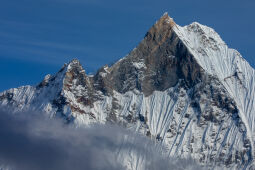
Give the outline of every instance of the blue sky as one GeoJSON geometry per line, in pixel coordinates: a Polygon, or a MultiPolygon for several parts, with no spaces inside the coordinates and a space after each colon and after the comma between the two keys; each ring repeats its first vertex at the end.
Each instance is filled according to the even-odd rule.
{"type": "Polygon", "coordinates": [[[0,0],[0,74],[1,78],[0,91],[14,87],[29,84],[34,85],[43,79],[44,75],[57,72],[63,64],[74,58],[79,58],[87,73],[94,72],[103,65],[111,63],[126,55],[135,47],[144,36],[146,32],[164,12],[168,12],[178,25],[186,25],[196,21],[214,28],[231,48],[236,48],[253,67],[255,66],[254,50],[255,26],[254,20],[255,14],[255,0],[129,0],[125,1],[119,0],[12,0],[0,0]]]}

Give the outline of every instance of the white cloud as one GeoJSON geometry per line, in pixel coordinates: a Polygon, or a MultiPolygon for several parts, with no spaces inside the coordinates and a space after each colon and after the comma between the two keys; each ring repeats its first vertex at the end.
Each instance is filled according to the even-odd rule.
{"type": "Polygon", "coordinates": [[[55,170],[59,169],[63,170],[106,169],[117,170],[129,168],[134,169],[155,169],[159,170],[172,169],[201,169],[193,161],[168,158],[160,151],[162,146],[156,144],[146,138],[116,126],[106,125],[96,125],[85,128],[75,128],[70,125],[63,124],[60,120],[50,120],[37,114],[29,113],[23,113],[15,114],[1,110],[0,113],[0,164],[15,170],[55,170]]]}

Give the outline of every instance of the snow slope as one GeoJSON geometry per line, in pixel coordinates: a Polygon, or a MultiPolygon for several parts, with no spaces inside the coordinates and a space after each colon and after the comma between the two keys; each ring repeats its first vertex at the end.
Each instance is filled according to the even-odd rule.
{"type": "Polygon", "coordinates": [[[195,22],[187,26],[181,27],[176,24],[175,31],[189,49],[190,51],[195,57],[197,61],[204,70],[208,73],[212,75],[217,76],[221,82],[235,101],[239,110],[239,114],[246,126],[248,134],[251,140],[252,140],[255,135],[254,127],[255,119],[255,109],[255,101],[254,103],[255,95],[255,83],[254,79],[255,75],[255,71],[249,64],[241,55],[239,52],[233,49],[229,48],[226,44],[220,37],[213,29],[195,22]]]}
{"type": "MultiPolygon", "coordinates": [[[[56,75],[48,76],[36,87],[28,86],[8,90],[0,94],[0,105],[11,107],[18,111],[28,110],[43,111],[53,117],[58,116],[63,117],[67,122],[76,124],[78,126],[88,125],[94,122],[119,124],[129,129],[134,130],[148,137],[165,145],[170,156],[191,157],[197,160],[200,164],[213,166],[217,165],[239,169],[253,166],[254,150],[254,111],[255,107],[254,102],[255,97],[254,88],[254,70],[241,56],[237,51],[229,48],[214,30],[195,22],[187,26],[182,27],[177,24],[165,13],[152,27],[138,46],[129,54],[111,66],[103,66],[94,76],[87,76],[78,60],[74,60],[64,66],[56,75]]],[[[134,163],[133,167],[139,167],[134,163]]]]}

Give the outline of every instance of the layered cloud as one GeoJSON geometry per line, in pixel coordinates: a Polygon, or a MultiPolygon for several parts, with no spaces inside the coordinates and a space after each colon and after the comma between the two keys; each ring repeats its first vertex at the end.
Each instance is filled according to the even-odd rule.
{"type": "Polygon", "coordinates": [[[78,170],[94,170],[107,169],[111,170],[132,169],[181,169],[200,169],[193,161],[169,158],[164,156],[163,147],[154,143],[147,138],[113,125],[93,125],[89,127],[75,127],[66,124],[60,120],[46,118],[37,114],[28,112],[24,113],[14,114],[2,109],[0,111],[0,162],[2,169],[27,170],[71,170],[69,169],[78,170]]]}

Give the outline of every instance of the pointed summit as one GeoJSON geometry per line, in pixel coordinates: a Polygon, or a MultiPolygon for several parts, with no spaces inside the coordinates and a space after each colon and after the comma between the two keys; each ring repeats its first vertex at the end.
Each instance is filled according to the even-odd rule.
{"type": "MultiPolygon", "coordinates": [[[[35,87],[31,86],[25,86],[0,93],[0,106],[7,106],[19,111],[34,110],[38,112],[44,111],[52,117],[58,115],[76,126],[87,125],[94,123],[114,123],[134,130],[166,146],[164,151],[170,156],[176,156],[185,158],[189,157],[193,158],[201,164],[210,168],[221,166],[225,169],[233,167],[232,169],[255,169],[248,164],[254,163],[255,109],[255,72],[236,50],[229,49],[214,30],[195,22],[187,26],[181,27],[175,23],[168,13],[164,13],[159,19],[149,30],[144,38],[134,50],[109,68],[103,66],[94,76],[87,76],[79,61],[75,59],[64,65],[60,71],[54,75],[46,77],[41,84],[35,87]]],[[[135,160],[131,167],[137,167],[140,162],[135,160]]]]}
{"type": "Polygon", "coordinates": [[[164,12],[163,16],[167,15],[168,17],[168,12],[164,12]]]}
{"type": "Polygon", "coordinates": [[[66,73],[65,78],[65,83],[68,82],[68,83],[72,83],[73,80],[76,79],[80,80],[82,83],[83,84],[85,84],[86,75],[85,71],[82,66],[78,59],[74,59],[72,60],[71,60],[67,66],[67,69],[65,75],[66,73]]]}
{"type": "Polygon", "coordinates": [[[79,63],[81,62],[77,59],[76,58],[72,59],[69,63],[69,64],[74,63],[79,63]]]}
{"type": "Polygon", "coordinates": [[[176,24],[172,18],[170,17],[169,17],[168,13],[164,13],[164,15],[150,28],[145,37],[145,40],[152,40],[157,43],[160,44],[164,43],[161,41],[164,41],[168,39],[172,36],[173,31],[173,27],[177,26],[176,25],[176,24]]]}
{"type": "Polygon", "coordinates": [[[67,64],[68,68],[73,67],[80,67],[81,65],[80,61],[77,59],[73,59],[67,64]]]}
{"type": "Polygon", "coordinates": [[[85,71],[82,66],[79,60],[78,59],[74,59],[72,60],[67,64],[63,67],[66,67],[66,74],[69,75],[71,73],[80,74],[84,74],[85,76],[85,71]]]}
{"type": "Polygon", "coordinates": [[[170,17],[167,12],[165,12],[156,23],[155,25],[162,25],[160,26],[165,25],[170,25],[168,26],[173,27],[175,24],[176,26],[176,24],[173,19],[173,18],[170,17]]]}

